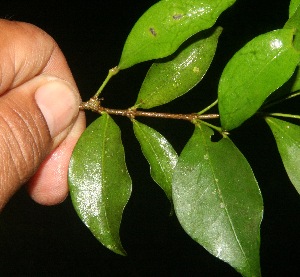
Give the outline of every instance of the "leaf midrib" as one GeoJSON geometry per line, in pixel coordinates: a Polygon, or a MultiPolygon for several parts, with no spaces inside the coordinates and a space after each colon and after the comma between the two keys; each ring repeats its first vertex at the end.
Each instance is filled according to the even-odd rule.
{"type": "Polygon", "coordinates": [[[222,195],[222,192],[218,184],[215,180],[218,179],[213,168],[213,167],[210,156],[209,149],[206,139],[200,126],[199,124],[199,128],[200,128],[202,132],[201,133],[208,157],[209,165],[214,178],[213,179],[214,185],[216,186],[218,193],[219,196],[222,202],[225,205],[224,208],[226,215],[235,238],[244,257],[248,265],[249,269],[251,269],[250,263],[248,258],[244,251],[236,232],[232,221],[228,211],[227,206],[222,195]]]}
{"type": "MultiPolygon", "coordinates": [[[[104,175],[105,175],[104,171],[105,165],[105,154],[106,136],[108,127],[109,115],[105,114],[101,116],[106,116],[105,120],[106,119],[103,130],[103,139],[101,153],[102,167],[101,182],[102,186],[101,187],[102,192],[101,194],[103,197],[105,188],[104,187],[105,180],[104,175]]],[[[108,228],[110,235],[112,229],[109,223],[108,217],[107,214],[107,210],[105,201],[102,201],[102,203],[104,211],[104,216],[106,224],[108,228]]]]}

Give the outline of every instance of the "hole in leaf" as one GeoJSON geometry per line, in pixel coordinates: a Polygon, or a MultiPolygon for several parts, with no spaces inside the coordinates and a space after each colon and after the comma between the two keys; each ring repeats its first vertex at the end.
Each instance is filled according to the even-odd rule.
{"type": "Polygon", "coordinates": [[[214,133],[211,137],[211,141],[214,142],[219,142],[223,137],[218,131],[214,131],[214,133]]]}

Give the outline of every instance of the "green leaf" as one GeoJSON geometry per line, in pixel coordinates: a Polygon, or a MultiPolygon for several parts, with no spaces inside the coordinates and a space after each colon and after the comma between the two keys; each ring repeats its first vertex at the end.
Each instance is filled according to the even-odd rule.
{"type": "Polygon", "coordinates": [[[289,17],[291,18],[293,16],[297,9],[300,5],[300,0],[291,0],[289,8],[289,17]]]}
{"type": "Polygon", "coordinates": [[[263,203],[260,190],[248,162],[235,146],[229,138],[224,138],[217,142],[211,142],[213,131],[208,127],[202,124],[197,126],[193,135],[181,153],[173,177],[173,198],[175,211],[180,222],[186,232],[196,241],[216,257],[228,263],[244,276],[260,276],[259,250],[260,244],[260,227],[263,211],[263,203]]]}
{"type": "Polygon", "coordinates": [[[300,51],[300,5],[294,13],[292,17],[290,18],[289,19],[284,26],[284,28],[289,29],[295,29],[295,31],[293,41],[294,48],[300,51]]]}
{"type": "Polygon", "coordinates": [[[230,130],[236,128],[253,115],[260,107],[268,96],[285,83],[292,75],[296,67],[300,60],[300,52],[295,50],[293,46],[293,42],[294,30],[286,29],[281,29],[258,36],[248,43],[240,50],[236,53],[226,66],[222,74],[219,84],[218,93],[219,97],[219,109],[222,127],[226,130],[230,130]]]}
{"type": "Polygon", "coordinates": [[[286,171],[291,181],[295,187],[299,194],[300,192],[300,169],[299,171],[300,165],[300,126],[284,121],[271,117],[267,117],[266,121],[271,129],[276,141],[278,149],[284,165],[286,171]]]}
{"type": "Polygon", "coordinates": [[[164,191],[170,201],[172,202],[172,175],[178,159],[178,155],[171,145],[160,133],[146,125],[134,120],[133,125],[135,135],[139,142],[141,146],[142,151],[145,157],[149,162],[151,171],[151,175],[153,179],[164,191]]]}
{"type": "Polygon", "coordinates": [[[300,90],[300,66],[297,66],[295,73],[295,79],[292,87],[291,92],[295,92],[300,90]]]}
{"type": "Polygon", "coordinates": [[[119,65],[119,69],[124,69],[144,61],[165,57],[175,52],[182,43],[187,39],[198,32],[212,27],[221,13],[229,7],[234,4],[235,0],[162,0],[152,6],[141,16],[132,29],[125,43],[119,65]]]}
{"type": "Polygon", "coordinates": [[[131,179],[127,171],[119,127],[115,123],[108,114],[103,114],[102,116],[89,125],[80,138],[73,152],[69,166],[69,184],[72,201],[75,209],[81,219],[99,241],[109,249],[118,254],[125,255],[126,253],[121,244],[119,235],[119,231],[123,210],[129,199],[131,192],[131,179]]]}
{"type": "Polygon", "coordinates": [[[184,94],[196,85],[202,79],[210,65],[215,53],[218,41],[222,28],[220,27],[208,32],[202,32],[197,36],[197,40],[193,42],[181,51],[171,60],[163,61],[153,64],[149,70],[143,83],[136,102],[134,108],[142,108],[147,109],[167,103],[184,94]]]}

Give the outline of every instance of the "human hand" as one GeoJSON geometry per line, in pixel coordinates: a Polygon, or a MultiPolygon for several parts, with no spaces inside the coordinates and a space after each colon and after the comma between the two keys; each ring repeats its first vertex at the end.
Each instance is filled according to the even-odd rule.
{"type": "Polygon", "coordinates": [[[24,183],[28,182],[28,192],[36,202],[47,205],[56,204],[62,202],[68,194],[67,179],[67,172],[69,160],[73,149],[78,139],[85,127],[85,120],[83,112],[79,112],[80,97],[76,85],[66,61],[61,51],[53,39],[42,30],[32,25],[25,23],[0,20],[0,156],[0,211],[9,199],[24,183]]]}

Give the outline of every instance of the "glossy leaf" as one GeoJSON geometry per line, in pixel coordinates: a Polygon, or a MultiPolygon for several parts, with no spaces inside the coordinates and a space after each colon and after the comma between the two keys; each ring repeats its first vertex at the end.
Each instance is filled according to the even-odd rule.
{"type": "Polygon", "coordinates": [[[248,43],[240,50],[236,53],[226,66],[223,72],[220,80],[218,92],[219,98],[219,109],[222,127],[226,130],[230,130],[236,128],[255,113],[260,107],[268,96],[285,83],[292,75],[296,67],[300,60],[300,52],[295,50],[293,46],[293,42],[294,30],[286,29],[281,29],[258,36],[248,43]]]}
{"type": "Polygon", "coordinates": [[[172,188],[171,184],[173,171],[178,159],[178,155],[171,145],[160,133],[146,125],[134,120],[133,123],[134,131],[135,135],[139,142],[143,153],[150,165],[151,175],[153,179],[164,191],[170,201],[172,201],[172,188]]]}
{"type": "Polygon", "coordinates": [[[263,204],[260,190],[250,167],[247,161],[229,138],[224,138],[217,142],[211,142],[213,131],[205,125],[199,125],[180,155],[173,177],[173,198],[175,211],[182,227],[191,237],[216,257],[228,263],[244,276],[260,276],[259,250],[260,246],[260,227],[263,211],[263,204]]]}
{"type": "Polygon", "coordinates": [[[294,13],[292,17],[290,18],[289,19],[284,26],[284,28],[289,29],[295,29],[295,31],[293,41],[294,48],[300,51],[300,5],[294,13]]]}
{"type": "Polygon", "coordinates": [[[276,141],[278,149],[284,165],[286,171],[291,181],[295,187],[299,194],[300,192],[300,169],[299,171],[300,165],[300,126],[281,120],[271,117],[265,118],[272,131],[276,141]]]}
{"type": "Polygon", "coordinates": [[[291,0],[289,8],[289,17],[292,17],[297,9],[299,6],[300,8],[300,0],[291,0]]]}
{"type": "MultiPolygon", "coordinates": [[[[300,51],[300,0],[295,0],[297,1],[292,0],[290,4],[290,8],[289,13],[290,18],[287,22],[284,27],[287,28],[296,28],[296,32],[295,34],[293,43],[295,48],[300,51]]],[[[298,90],[300,90],[300,67],[298,66],[295,80],[294,84],[292,88],[292,92],[294,92],[298,90]]]]}
{"type": "Polygon", "coordinates": [[[221,33],[222,29],[220,27],[208,32],[203,32],[197,37],[197,41],[195,41],[182,50],[173,59],[156,63],[151,66],[143,83],[136,102],[135,107],[147,109],[167,103],[184,94],[196,85],[202,79],[210,65],[215,53],[219,36],[221,33]]]}
{"type": "Polygon", "coordinates": [[[212,27],[221,13],[233,4],[236,0],[162,0],[152,6],[141,16],[132,29],[125,43],[119,65],[119,69],[124,69],[132,66],[138,63],[149,60],[166,57],[175,52],[182,43],[190,37],[198,32],[212,27]]]}
{"type": "Polygon", "coordinates": [[[296,69],[295,74],[295,79],[292,87],[291,92],[295,92],[300,90],[300,67],[299,65],[296,69]]]}
{"type": "Polygon", "coordinates": [[[107,113],[102,116],[89,125],[80,138],[74,150],[69,166],[69,184],[72,201],[76,211],[81,219],[99,241],[105,246],[116,253],[123,255],[126,254],[120,242],[119,231],[123,210],[129,199],[131,192],[131,179],[127,171],[119,128],[107,113]]]}

